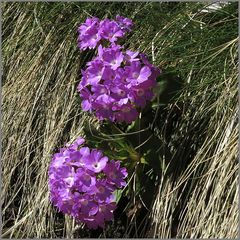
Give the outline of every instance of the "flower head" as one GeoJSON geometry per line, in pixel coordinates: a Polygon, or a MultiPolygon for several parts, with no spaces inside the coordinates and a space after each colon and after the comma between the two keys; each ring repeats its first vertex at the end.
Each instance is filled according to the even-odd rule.
{"type": "Polygon", "coordinates": [[[131,20],[127,18],[118,15],[115,22],[115,20],[105,19],[101,21],[97,18],[96,17],[88,18],[87,19],[84,23],[79,26],[78,31],[79,35],[78,40],[78,45],[81,50],[83,50],[88,49],[86,48],[92,49],[96,48],[99,44],[105,41],[106,41],[112,44],[113,43],[117,42],[120,38],[124,37],[125,34],[130,31],[133,24],[131,20]]]}
{"type": "Polygon", "coordinates": [[[135,120],[139,115],[139,110],[145,107],[148,101],[152,100],[153,94],[153,88],[156,84],[156,79],[160,72],[158,68],[149,63],[139,52],[129,51],[131,50],[124,51],[122,47],[115,44],[107,48],[99,44],[98,51],[98,55],[93,60],[88,63],[85,71],[83,71],[83,77],[78,87],[78,90],[82,99],[82,107],[84,111],[93,111],[99,120],[107,119],[114,122],[125,122],[130,123],[135,120]]]}
{"type": "Polygon", "coordinates": [[[103,155],[102,151],[95,149],[91,149],[83,145],[85,140],[79,137],[73,144],[66,144],[66,147],[62,148],[59,153],[54,154],[49,169],[49,178],[50,200],[60,211],[73,217],[79,222],[83,222],[90,228],[104,227],[105,221],[110,221],[113,217],[113,212],[116,207],[115,200],[113,192],[117,189],[125,185],[125,179],[127,175],[125,168],[120,168],[120,165],[117,161],[116,168],[113,160],[109,162],[109,159],[103,155]],[[117,176],[115,179],[111,178],[111,170],[117,176]],[[115,172],[119,170],[119,174],[115,172]]]}

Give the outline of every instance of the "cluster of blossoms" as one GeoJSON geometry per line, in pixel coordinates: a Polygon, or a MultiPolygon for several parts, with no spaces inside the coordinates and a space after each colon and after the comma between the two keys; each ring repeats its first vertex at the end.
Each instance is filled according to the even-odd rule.
{"type": "Polygon", "coordinates": [[[90,49],[94,49],[100,42],[108,41],[112,43],[116,42],[118,39],[123,37],[127,32],[131,31],[131,27],[133,26],[132,20],[125,18],[121,16],[117,15],[115,20],[105,19],[101,21],[97,18],[95,17],[91,18],[87,18],[86,22],[81,25],[78,30],[79,32],[78,44],[80,49],[84,50],[88,48],[90,49]]]}
{"type": "Polygon", "coordinates": [[[95,18],[88,19],[84,24],[79,27],[79,45],[81,49],[90,48],[95,48],[98,44],[98,53],[96,57],[87,63],[87,68],[82,71],[82,79],[78,87],[78,90],[82,99],[82,110],[93,112],[100,120],[107,119],[113,122],[125,122],[130,123],[135,120],[139,115],[139,110],[145,107],[146,103],[152,99],[153,95],[153,88],[156,84],[156,77],[160,74],[160,70],[149,62],[145,54],[128,50],[125,51],[121,46],[116,43],[116,40],[124,35],[126,31],[130,31],[132,24],[131,20],[117,15],[117,21],[111,21],[107,19],[100,22],[95,18]],[[110,41],[110,46],[104,47],[99,42],[102,38],[110,41]],[[92,39],[87,42],[83,39],[92,39]]]}
{"type": "Polygon", "coordinates": [[[83,145],[85,140],[79,137],[73,144],[69,144],[65,147],[60,149],[59,153],[54,154],[49,169],[49,178],[50,198],[53,204],[61,211],[74,217],[77,221],[85,223],[90,228],[96,229],[99,226],[103,228],[105,221],[110,221],[113,217],[113,212],[116,207],[115,198],[113,192],[118,189],[126,185],[125,179],[127,175],[126,169],[120,167],[120,162],[118,161],[109,160],[108,157],[104,156],[101,150],[91,149],[83,145]]]}
{"type": "Polygon", "coordinates": [[[156,78],[159,74],[159,70],[151,64],[149,62],[144,54],[127,50],[128,51],[123,51],[119,45],[115,45],[105,48],[100,45],[98,48],[98,56],[88,63],[85,71],[82,71],[82,79],[78,87],[78,90],[82,99],[82,109],[85,111],[95,112],[95,114],[100,120],[107,119],[111,121],[131,123],[133,121],[138,117],[140,108],[144,108],[147,102],[151,100],[153,96],[153,88],[156,84],[156,78]]]}

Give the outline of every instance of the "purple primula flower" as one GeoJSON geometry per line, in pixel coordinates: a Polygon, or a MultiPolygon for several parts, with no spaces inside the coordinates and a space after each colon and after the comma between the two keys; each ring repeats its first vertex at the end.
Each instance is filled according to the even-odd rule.
{"type": "MultiPolygon", "coordinates": [[[[158,68],[150,63],[145,55],[137,51],[127,50],[125,51],[122,46],[118,45],[116,41],[132,28],[133,24],[131,20],[121,16],[117,16],[115,21],[107,19],[104,20],[99,23],[99,33],[102,39],[109,40],[112,44],[107,47],[103,47],[102,42],[99,42],[97,48],[97,56],[91,61],[86,64],[86,69],[82,71],[82,79],[78,87],[82,103],[81,103],[83,111],[93,112],[99,120],[107,119],[113,122],[125,122],[130,123],[138,118],[140,111],[146,106],[147,102],[152,100],[153,96],[153,89],[156,85],[157,81],[156,80],[161,71],[158,68]]],[[[97,25],[98,20],[90,20],[81,28],[84,33],[90,29],[92,25],[97,25]]]]}
{"type": "Polygon", "coordinates": [[[116,208],[116,204],[113,203],[109,204],[103,203],[99,205],[98,211],[94,218],[92,217],[85,218],[85,221],[88,227],[93,229],[97,229],[98,225],[99,226],[102,228],[106,227],[105,226],[105,221],[111,221],[109,220],[113,219],[113,212],[116,208]]]}
{"type": "Polygon", "coordinates": [[[140,84],[145,81],[147,81],[150,75],[151,75],[151,71],[150,67],[146,66],[141,67],[143,66],[142,65],[140,61],[133,61],[130,66],[128,66],[125,68],[128,76],[127,79],[128,82],[135,85],[140,84]]]}
{"type": "Polygon", "coordinates": [[[98,201],[103,202],[110,198],[113,194],[114,188],[109,184],[107,180],[100,179],[96,184],[97,190],[96,195],[96,199],[98,199],[98,201]]]}
{"type": "Polygon", "coordinates": [[[82,79],[78,86],[77,87],[78,91],[80,91],[85,88],[88,84],[88,72],[86,71],[81,70],[82,79]]]}
{"type": "Polygon", "coordinates": [[[113,217],[113,212],[116,208],[116,204],[114,203],[112,203],[107,205],[105,204],[100,204],[99,209],[100,216],[101,214],[103,218],[108,221],[112,219],[113,217]]]}
{"type": "Polygon", "coordinates": [[[103,95],[104,94],[108,95],[109,91],[107,86],[106,85],[98,84],[96,85],[95,85],[91,87],[91,91],[93,92],[95,96],[103,95]]]}
{"type": "Polygon", "coordinates": [[[70,187],[73,186],[74,182],[74,168],[70,166],[66,165],[63,166],[57,170],[58,177],[61,178],[64,183],[70,187]]]}
{"type": "Polygon", "coordinates": [[[98,18],[94,17],[90,18],[87,18],[85,22],[85,23],[82,24],[79,28],[79,32],[84,35],[85,34],[89,31],[92,27],[97,25],[98,26],[100,22],[98,18]]]}
{"type": "Polygon", "coordinates": [[[103,171],[107,175],[107,179],[112,183],[114,184],[118,187],[122,187],[126,185],[126,182],[123,180],[126,178],[127,174],[126,168],[120,168],[120,162],[118,161],[110,161],[106,166],[103,171]]]}
{"type": "Polygon", "coordinates": [[[124,36],[124,32],[117,23],[116,21],[112,21],[108,19],[105,19],[100,22],[100,27],[99,32],[101,37],[104,39],[108,40],[112,43],[116,41],[117,41],[117,39],[122,37],[124,36]]]}
{"type": "Polygon", "coordinates": [[[99,19],[94,17],[92,18],[87,18],[86,22],[83,24],[78,28],[79,36],[78,40],[80,49],[84,50],[88,48],[92,49],[96,47],[98,43],[101,39],[99,32],[99,19]]]}
{"type": "Polygon", "coordinates": [[[102,76],[104,71],[104,67],[103,62],[99,60],[94,60],[96,61],[92,61],[91,64],[88,69],[88,78],[87,83],[90,85],[95,85],[99,83],[99,82],[102,78],[102,76]]]}
{"type": "Polygon", "coordinates": [[[78,137],[75,141],[75,142],[78,146],[83,144],[85,141],[86,140],[81,137],[78,137]]]}
{"type": "Polygon", "coordinates": [[[103,157],[103,155],[101,151],[93,149],[91,152],[91,154],[84,160],[85,166],[88,169],[96,173],[98,173],[102,171],[105,167],[108,160],[108,158],[107,157],[103,157]]]}
{"type": "Polygon", "coordinates": [[[136,57],[139,55],[139,52],[135,52],[128,50],[126,52],[125,60],[128,62],[139,61],[139,58],[136,57]]]}
{"type": "Polygon", "coordinates": [[[161,70],[155,66],[151,64],[148,60],[147,56],[145,54],[141,53],[139,55],[141,60],[143,63],[144,64],[149,67],[151,68],[151,72],[152,72],[151,76],[148,78],[154,81],[154,79],[155,79],[161,74],[161,70]]]}
{"type": "Polygon", "coordinates": [[[111,67],[112,70],[116,70],[121,64],[123,60],[124,57],[122,51],[121,53],[121,48],[117,45],[116,45],[109,48],[100,48],[101,50],[99,56],[99,58],[103,61],[105,66],[107,66],[111,67]]]}
{"type": "MultiPolygon", "coordinates": [[[[127,98],[128,94],[130,90],[125,86],[122,84],[123,85],[112,86],[110,89],[112,93],[112,97],[115,99],[120,101],[126,98],[127,98]]],[[[127,100],[128,102],[128,99],[127,100]]]]}
{"type": "Polygon", "coordinates": [[[110,66],[107,66],[104,71],[102,80],[104,81],[106,87],[107,86],[111,85],[115,82],[116,74],[116,73],[118,69],[114,71],[110,66]]]}
{"type": "Polygon", "coordinates": [[[131,19],[123,17],[124,16],[117,15],[116,18],[116,20],[122,30],[127,31],[131,31],[131,29],[133,25],[133,23],[131,19]]]}
{"type": "Polygon", "coordinates": [[[139,115],[139,113],[136,109],[136,108],[133,107],[128,105],[123,105],[125,106],[122,106],[121,110],[121,114],[123,115],[126,122],[129,123],[133,122],[139,115]]]}
{"type": "Polygon", "coordinates": [[[54,170],[54,171],[63,166],[66,160],[66,157],[64,156],[60,153],[55,153],[57,154],[54,154],[52,161],[52,167],[54,170]]]}
{"type": "Polygon", "coordinates": [[[91,216],[95,215],[98,211],[98,204],[94,199],[90,199],[92,198],[88,196],[90,195],[86,195],[80,199],[81,209],[81,211],[84,215],[91,216]]]}
{"type": "MultiPolygon", "coordinates": [[[[94,101],[94,96],[92,95],[90,90],[86,87],[85,86],[82,90],[81,88],[80,94],[80,98],[81,96],[83,100],[82,101],[81,105],[83,110],[86,111],[90,111],[90,113],[92,109],[92,105],[94,101]]],[[[78,85],[81,85],[81,81],[80,84],[78,85]]]]}
{"type": "Polygon", "coordinates": [[[83,222],[90,228],[104,227],[105,221],[110,221],[113,217],[113,212],[116,207],[114,193],[114,191],[126,184],[123,179],[125,179],[127,175],[124,168],[120,168],[119,161],[114,166],[114,161],[109,162],[108,158],[103,155],[102,151],[95,149],[91,149],[83,145],[86,141],[82,138],[78,138],[71,144],[66,144],[66,147],[60,149],[60,152],[53,155],[52,161],[49,167],[49,178],[50,200],[60,211],[73,217],[79,222],[83,222]],[[118,179],[114,178],[113,173],[117,176],[118,179]],[[120,172],[116,174],[116,168],[120,172]]]}
{"type": "MultiPolygon", "coordinates": [[[[75,182],[81,183],[81,186],[84,186],[85,188],[86,189],[96,184],[96,177],[91,175],[90,173],[85,170],[87,169],[82,168],[78,168],[76,171],[75,178],[75,182]]],[[[84,166],[85,165],[81,166],[84,167],[84,166]]]]}
{"type": "Polygon", "coordinates": [[[110,95],[103,93],[105,94],[102,94],[98,96],[95,98],[95,102],[93,103],[93,107],[98,108],[102,108],[106,110],[108,110],[112,107],[111,106],[114,102],[114,98],[112,96],[108,96],[110,95]]]}
{"type": "MultiPolygon", "coordinates": [[[[66,144],[66,147],[70,148],[68,149],[73,149],[74,150],[78,148],[78,146],[82,145],[83,144],[85,140],[82,138],[77,138],[74,143],[70,144],[66,144]]],[[[73,159],[73,156],[70,158],[73,159]]]]}

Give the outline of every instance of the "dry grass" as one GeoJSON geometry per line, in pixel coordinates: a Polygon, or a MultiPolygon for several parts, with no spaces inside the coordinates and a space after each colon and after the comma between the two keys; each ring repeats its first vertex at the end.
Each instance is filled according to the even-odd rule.
{"type": "MultiPolygon", "coordinates": [[[[190,163],[178,175],[177,170],[170,178],[166,171],[162,176],[157,196],[152,208],[153,210],[150,214],[152,218],[152,231],[149,236],[166,237],[171,237],[173,233],[179,238],[236,238],[238,230],[238,186],[237,181],[238,165],[237,159],[238,147],[237,143],[238,135],[238,129],[237,108],[229,100],[230,96],[235,97],[237,96],[236,76],[231,76],[225,81],[229,84],[230,88],[225,90],[211,108],[211,106],[206,106],[207,100],[201,101],[197,98],[191,102],[191,105],[197,105],[199,110],[191,119],[190,126],[186,127],[182,136],[182,140],[183,144],[176,149],[176,154],[172,160],[175,164],[177,163],[185,165],[186,156],[185,152],[194,147],[194,139],[204,136],[199,146],[190,163]],[[204,129],[199,126],[199,121],[202,117],[202,113],[201,109],[205,109],[209,118],[204,129]],[[191,141],[188,146],[183,143],[191,141]],[[211,113],[213,109],[216,113],[211,113]]],[[[185,118],[181,125],[187,124],[185,118]]],[[[188,110],[185,115],[192,114],[188,110]]],[[[170,161],[168,168],[172,163],[170,161]]]]}
{"type": "MultiPolygon", "coordinates": [[[[162,67],[164,72],[179,77],[185,84],[177,99],[160,105],[163,95],[159,95],[159,101],[155,103],[155,113],[154,133],[158,140],[157,144],[166,151],[157,151],[162,165],[161,173],[156,180],[157,188],[154,199],[141,227],[136,229],[136,213],[128,221],[129,225],[122,236],[136,237],[183,238],[236,238],[238,222],[238,178],[237,145],[238,127],[236,114],[238,109],[237,100],[237,4],[231,4],[216,12],[199,12],[205,7],[201,3],[144,3],[140,4],[100,3],[6,3],[2,7],[3,17],[3,93],[2,116],[3,148],[2,154],[3,164],[3,189],[2,193],[3,237],[9,238],[48,237],[92,237],[92,233],[80,226],[76,227],[73,220],[56,212],[48,200],[47,171],[52,153],[66,142],[84,133],[83,129],[87,122],[94,127],[98,127],[98,122],[90,116],[80,111],[80,100],[76,91],[77,84],[80,80],[80,70],[92,54],[80,53],[76,46],[76,27],[89,15],[96,15],[100,17],[113,16],[117,13],[133,18],[137,26],[134,32],[124,44],[129,48],[138,49],[150,55],[157,65],[162,67]]],[[[113,237],[112,233],[105,232],[99,236],[113,237]]]]}

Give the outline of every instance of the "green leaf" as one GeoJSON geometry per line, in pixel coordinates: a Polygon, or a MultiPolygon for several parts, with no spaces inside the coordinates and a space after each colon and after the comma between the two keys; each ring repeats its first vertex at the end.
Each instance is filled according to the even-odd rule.
{"type": "Polygon", "coordinates": [[[116,201],[116,203],[118,203],[122,195],[123,191],[124,190],[115,190],[113,193],[115,197],[116,201]]]}

